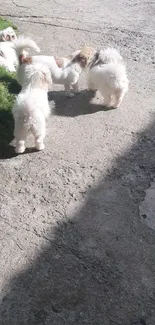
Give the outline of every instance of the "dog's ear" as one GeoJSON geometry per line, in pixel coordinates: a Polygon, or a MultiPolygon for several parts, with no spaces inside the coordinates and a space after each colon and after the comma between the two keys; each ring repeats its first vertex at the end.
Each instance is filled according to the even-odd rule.
{"type": "Polygon", "coordinates": [[[5,56],[2,50],[0,50],[0,55],[1,57],[5,57],[5,56]]]}
{"type": "Polygon", "coordinates": [[[3,32],[2,37],[2,41],[6,41],[6,36],[3,32]]]}

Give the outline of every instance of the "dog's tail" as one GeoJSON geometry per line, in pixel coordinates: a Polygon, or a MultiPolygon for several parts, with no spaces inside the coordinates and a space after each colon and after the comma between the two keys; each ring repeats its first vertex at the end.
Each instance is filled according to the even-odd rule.
{"type": "Polygon", "coordinates": [[[47,85],[52,85],[52,80],[50,70],[47,65],[40,62],[41,63],[29,64],[27,65],[25,71],[26,78],[29,80],[31,80],[31,84],[36,85],[34,86],[40,85],[42,86],[46,84],[47,85]]]}
{"type": "Polygon", "coordinates": [[[27,50],[25,49],[32,50],[33,50],[38,53],[40,52],[40,49],[34,41],[27,37],[21,36],[19,36],[19,38],[13,42],[12,46],[16,52],[18,57],[22,54],[23,54],[23,51],[27,50]]]}

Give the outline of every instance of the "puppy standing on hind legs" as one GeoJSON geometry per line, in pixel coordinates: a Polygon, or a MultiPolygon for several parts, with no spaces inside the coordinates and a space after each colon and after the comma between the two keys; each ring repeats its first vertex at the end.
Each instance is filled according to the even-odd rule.
{"type": "Polygon", "coordinates": [[[34,65],[29,61],[21,56],[20,58],[20,62],[24,67],[23,85],[21,91],[17,97],[15,104],[12,110],[13,115],[15,123],[14,134],[16,141],[15,153],[23,153],[25,150],[25,142],[27,135],[31,132],[35,139],[35,146],[38,151],[44,149],[44,142],[46,126],[45,123],[46,118],[50,115],[50,108],[48,102],[47,94],[48,88],[52,83],[51,75],[48,67],[40,63],[34,65]]]}

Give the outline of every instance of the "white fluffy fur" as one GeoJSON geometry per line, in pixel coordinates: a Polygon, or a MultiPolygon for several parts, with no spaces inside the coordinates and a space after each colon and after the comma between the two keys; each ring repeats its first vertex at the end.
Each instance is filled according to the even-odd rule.
{"type": "Polygon", "coordinates": [[[111,63],[109,62],[114,63],[121,63],[123,62],[123,58],[118,51],[119,50],[117,50],[113,48],[108,48],[104,50],[100,50],[99,53],[99,60],[101,60],[104,64],[111,63]]]}
{"type": "Polygon", "coordinates": [[[112,106],[116,108],[119,107],[124,97],[124,96],[128,89],[128,80],[126,71],[126,67],[120,54],[114,49],[109,48],[104,51],[100,51],[95,54],[96,59],[97,57],[96,63],[93,58],[88,74],[88,88],[94,90],[99,90],[104,98],[104,105],[108,107],[112,106]]]}
{"type": "Polygon", "coordinates": [[[18,56],[23,53],[26,55],[25,49],[33,50],[38,53],[40,52],[40,50],[36,43],[29,38],[23,37],[24,36],[19,36],[19,38],[14,40],[13,42],[0,42],[0,66],[2,66],[4,67],[11,72],[15,72],[19,62],[18,60],[18,56]]]}
{"type": "Polygon", "coordinates": [[[22,90],[17,97],[15,104],[12,110],[13,115],[15,124],[14,130],[14,134],[16,141],[15,153],[23,153],[25,150],[25,140],[29,132],[33,133],[35,140],[35,145],[36,149],[40,150],[44,149],[45,127],[45,121],[48,116],[50,112],[47,95],[48,87],[52,82],[51,76],[48,67],[41,63],[39,64],[22,64],[24,67],[24,74],[22,90]]]}
{"type": "Polygon", "coordinates": [[[17,37],[15,32],[12,27],[9,27],[3,30],[0,30],[0,41],[11,41],[11,42],[15,40],[17,37]]]}
{"type": "Polygon", "coordinates": [[[18,56],[24,52],[22,51],[29,49],[27,50],[32,50],[37,53],[40,53],[40,49],[35,42],[28,37],[23,36],[19,36],[18,39],[17,39],[14,41],[12,46],[15,51],[17,55],[18,56]]]}
{"type": "Polygon", "coordinates": [[[0,42],[0,66],[5,67],[8,71],[12,72],[16,71],[16,66],[18,65],[18,61],[16,53],[12,47],[13,42],[0,42]]]}
{"type": "MultiPolygon", "coordinates": [[[[73,88],[74,92],[77,93],[79,92],[78,83],[79,77],[83,69],[79,64],[75,62],[73,64],[72,59],[64,59],[64,64],[62,68],[59,68],[54,57],[55,56],[32,56],[32,63],[35,64],[41,62],[47,65],[50,70],[52,79],[55,84],[62,84],[64,85],[67,96],[71,97],[75,95],[71,92],[71,88],[73,88]]],[[[21,51],[21,47],[23,51],[23,49],[27,48],[26,38],[25,40],[23,37],[22,43],[22,48],[21,46],[21,41],[19,40],[17,45],[15,49],[18,54],[19,55],[21,51]]],[[[21,66],[20,65],[17,72],[17,76],[18,82],[22,85],[23,74],[22,70],[23,70],[21,66]]],[[[73,55],[73,56],[79,53],[81,51],[76,51],[73,55]]]]}

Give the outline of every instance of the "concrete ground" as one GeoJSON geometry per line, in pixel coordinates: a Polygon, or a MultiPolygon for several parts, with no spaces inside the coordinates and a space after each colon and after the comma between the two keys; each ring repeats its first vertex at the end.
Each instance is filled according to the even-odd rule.
{"type": "MultiPolygon", "coordinates": [[[[69,54],[84,44],[92,45],[98,48],[112,46],[119,48],[127,63],[130,86],[129,92],[119,110],[106,110],[99,95],[95,99],[86,91],[85,76],[81,78],[81,94],[72,99],[65,99],[62,87],[54,87],[54,92],[50,92],[49,98],[51,102],[52,114],[47,126],[46,149],[42,152],[32,152],[28,150],[25,154],[15,157],[11,150],[3,153],[0,163],[1,179],[0,201],[1,205],[0,230],[0,279],[1,295],[0,310],[0,325],[123,325],[155,325],[155,184],[153,180],[155,176],[155,59],[154,55],[155,33],[155,5],[154,1],[122,0],[71,1],[67,0],[11,0],[1,1],[1,15],[10,18],[19,26],[19,30],[32,37],[46,54],[69,54]]],[[[28,143],[30,148],[33,144],[31,137],[28,143]]]]}

